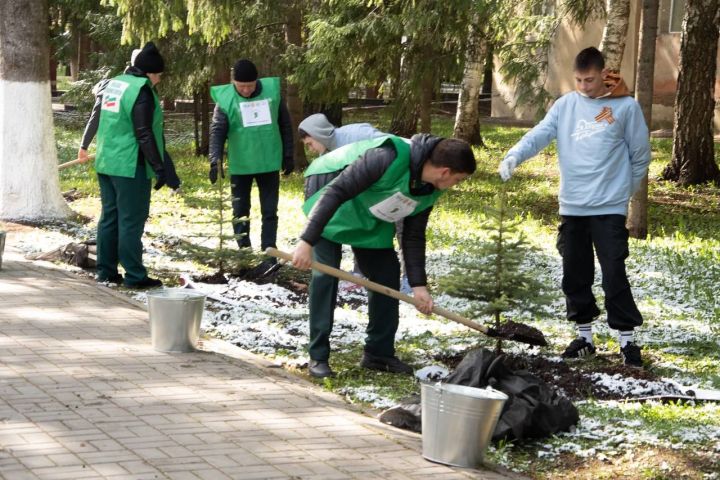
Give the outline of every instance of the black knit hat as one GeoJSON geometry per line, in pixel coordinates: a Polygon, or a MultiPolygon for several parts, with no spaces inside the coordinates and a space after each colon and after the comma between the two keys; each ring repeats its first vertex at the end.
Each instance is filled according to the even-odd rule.
{"type": "Polygon", "coordinates": [[[244,82],[251,82],[257,80],[258,76],[258,72],[256,66],[249,60],[245,59],[241,59],[235,64],[233,69],[234,75],[233,77],[235,81],[244,82]]]}
{"type": "Polygon", "coordinates": [[[146,73],[160,73],[164,71],[164,60],[157,48],[153,42],[148,42],[137,55],[134,62],[134,66],[146,73]]]}

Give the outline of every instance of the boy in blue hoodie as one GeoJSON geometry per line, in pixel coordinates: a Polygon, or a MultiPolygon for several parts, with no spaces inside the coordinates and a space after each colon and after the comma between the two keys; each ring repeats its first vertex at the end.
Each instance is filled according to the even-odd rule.
{"type": "Polygon", "coordinates": [[[592,322],[600,313],[592,289],[594,278],[594,252],[600,263],[608,325],[618,331],[621,351],[626,366],[642,367],[640,348],[634,341],[633,330],[644,322],[632,295],[625,268],[625,260],[628,255],[628,232],[625,226],[629,200],[640,184],[647,171],[651,156],[648,129],[639,105],[630,95],[623,81],[617,75],[608,75],[604,68],[604,58],[598,49],[591,47],[581,51],[575,59],[574,70],[577,91],[564,95],[555,102],[543,120],[510,149],[500,165],[499,172],[503,181],[507,181],[515,168],[538,153],[556,138],[560,171],[559,212],[561,217],[557,245],[563,264],[562,288],[566,298],[567,318],[576,323],[578,335],[563,352],[563,358],[577,358],[595,354],[592,333],[592,322]]]}

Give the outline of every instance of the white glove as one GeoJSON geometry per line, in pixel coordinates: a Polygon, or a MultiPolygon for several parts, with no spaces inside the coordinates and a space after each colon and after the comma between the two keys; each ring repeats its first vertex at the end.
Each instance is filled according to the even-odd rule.
{"type": "Polygon", "coordinates": [[[502,180],[505,181],[509,180],[511,178],[513,170],[517,167],[518,161],[516,157],[510,155],[505,157],[499,166],[499,174],[502,180]]]}

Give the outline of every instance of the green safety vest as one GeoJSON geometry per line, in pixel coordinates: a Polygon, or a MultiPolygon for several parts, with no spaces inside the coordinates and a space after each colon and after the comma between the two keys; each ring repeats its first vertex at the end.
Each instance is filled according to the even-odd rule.
{"type": "MultiPolygon", "coordinates": [[[[110,80],[103,93],[100,118],[97,136],[97,147],[95,167],[97,173],[125,177],[134,178],[137,166],[139,146],[135,134],[135,129],[132,118],[132,110],[142,87],[148,85],[153,93],[155,105],[152,126],[153,133],[161,158],[164,152],[163,125],[163,113],[156,93],[149,78],[123,74],[110,80]]],[[[154,172],[149,162],[145,162],[148,179],[154,177],[154,172]]]]}
{"type": "MultiPolygon", "coordinates": [[[[340,206],[323,230],[322,237],[333,242],[364,248],[392,248],[395,234],[395,222],[405,217],[418,214],[434,204],[443,191],[435,190],[432,194],[415,196],[410,193],[410,145],[401,138],[391,135],[363,141],[344,146],[317,158],[305,171],[305,176],[335,172],[340,171],[361,157],[367,150],[383,146],[393,147],[396,152],[396,157],[381,178],[366,190],[340,206]]],[[[325,186],[309,198],[302,206],[306,216],[328,187],[325,186]]]]}
{"type": "Polygon", "coordinates": [[[266,173],[280,170],[282,162],[282,141],[278,124],[280,101],[280,79],[276,77],[258,79],[262,86],[261,94],[252,98],[245,98],[238,94],[233,84],[229,84],[211,87],[210,91],[212,98],[228,119],[228,157],[229,173],[235,175],[266,173]]]}

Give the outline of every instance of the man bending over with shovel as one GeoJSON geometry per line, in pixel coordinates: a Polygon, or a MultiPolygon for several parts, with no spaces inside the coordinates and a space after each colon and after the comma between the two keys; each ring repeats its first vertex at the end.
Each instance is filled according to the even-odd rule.
{"type": "MultiPolygon", "coordinates": [[[[395,290],[399,289],[400,271],[398,258],[393,246],[396,221],[403,220],[404,228],[402,249],[409,281],[420,312],[430,314],[434,303],[428,291],[425,267],[425,231],[432,206],[444,191],[471,175],[476,169],[475,159],[469,144],[461,140],[441,138],[419,133],[409,142],[398,137],[390,136],[354,143],[317,158],[305,172],[305,210],[308,220],[293,255],[293,266],[309,270],[312,260],[338,268],[340,263],[342,244],[350,244],[363,274],[369,279],[395,290]]],[[[399,300],[378,293],[368,292],[369,321],[361,367],[395,373],[412,374],[413,369],[395,356],[394,340],[399,321],[399,300]]],[[[310,326],[309,375],[320,378],[334,375],[328,363],[330,351],[329,337],[332,330],[338,283],[337,278],[313,270],[309,293],[310,326]]]]}

